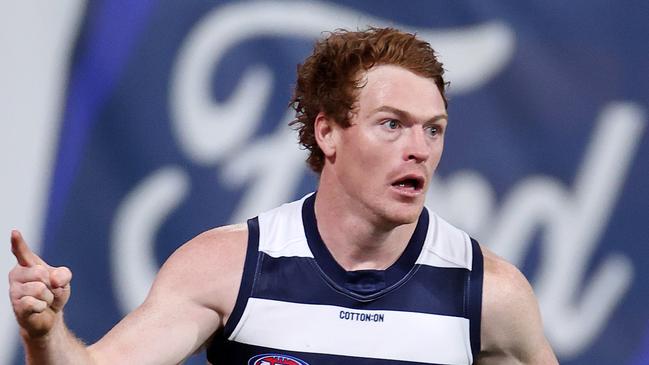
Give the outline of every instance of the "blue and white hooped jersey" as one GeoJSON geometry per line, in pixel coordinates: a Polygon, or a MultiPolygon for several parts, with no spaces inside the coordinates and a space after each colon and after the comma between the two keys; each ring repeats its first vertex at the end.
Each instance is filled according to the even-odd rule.
{"type": "Polygon", "coordinates": [[[215,336],[207,352],[208,359],[213,365],[234,364],[263,365],[289,364],[293,365],[444,364],[472,364],[480,348],[480,320],[482,296],[483,260],[479,245],[465,233],[424,208],[408,246],[399,259],[386,270],[345,271],[332,257],[318,233],[314,210],[315,193],[298,201],[283,205],[248,221],[249,237],[241,288],[233,311],[223,331],[215,336]]]}

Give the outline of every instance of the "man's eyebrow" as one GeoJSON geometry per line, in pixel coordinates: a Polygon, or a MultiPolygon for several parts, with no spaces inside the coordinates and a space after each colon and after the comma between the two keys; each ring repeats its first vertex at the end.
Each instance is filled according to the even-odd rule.
{"type": "MultiPolygon", "coordinates": [[[[371,115],[380,112],[390,112],[396,115],[401,119],[412,120],[416,119],[413,115],[406,111],[401,109],[386,105],[384,105],[379,107],[372,110],[371,115]]],[[[425,122],[426,123],[432,123],[436,122],[440,120],[448,120],[448,114],[444,113],[435,116],[425,122]]]]}

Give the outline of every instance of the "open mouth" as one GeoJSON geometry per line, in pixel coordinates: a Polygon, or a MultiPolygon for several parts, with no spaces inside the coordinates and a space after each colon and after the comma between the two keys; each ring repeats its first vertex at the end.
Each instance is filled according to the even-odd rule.
{"type": "Polygon", "coordinates": [[[394,187],[404,190],[412,191],[416,192],[422,190],[424,182],[423,179],[416,177],[409,177],[411,176],[398,180],[391,185],[394,187]]]}

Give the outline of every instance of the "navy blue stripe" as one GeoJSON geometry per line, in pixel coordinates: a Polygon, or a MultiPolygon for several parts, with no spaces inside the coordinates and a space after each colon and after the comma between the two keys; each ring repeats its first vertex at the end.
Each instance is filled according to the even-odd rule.
{"type": "Polygon", "coordinates": [[[258,218],[249,219],[247,223],[248,227],[248,241],[246,254],[243,273],[241,282],[236,302],[232,312],[224,328],[223,335],[225,338],[229,337],[241,318],[248,300],[251,295],[255,276],[257,269],[257,264],[259,253],[258,249],[259,239],[259,227],[258,218]]]}
{"type": "Polygon", "coordinates": [[[474,360],[478,355],[481,349],[481,333],[482,295],[484,271],[484,261],[481,249],[477,241],[471,239],[473,255],[472,269],[469,278],[467,287],[468,295],[468,316],[470,319],[470,339],[473,356],[474,360]]]}
{"type": "MultiPolygon", "coordinates": [[[[258,346],[243,344],[235,342],[226,341],[222,346],[223,351],[219,353],[208,353],[207,357],[211,364],[216,365],[226,365],[239,364],[244,365],[249,364],[249,360],[255,356],[262,354],[269,354],[288,355],[304,361],[309,365],[392,365],[442,365],[440,364],[429,364],[417,362],[377,359],[372,359],[357,357],[335,355],[310,353],[294,351],[279,350],[258,346]]],[[[401,347],[399,344],[390,343],[385,346],[401,347]]],[[[404,342],[409,341],[405,337],[404,342]]],[[[277,330],[281,333],[281,328],[277,330]]]]}
{"type": "Polygon", "coordinates": [[[458,268],[440,268],[417,264],[411,276],[387,295],[383,295],[370,300],[361,299],[350,295],[343,295],[317,272],[318,267],[312,258],[298,257],[284,257],[274,258],[261,252],[259,270],[261,274],[256,279],[252,297],[308,304],[334,305],[349,308],[372,310],[392,310],[458,316],[465,316],[465,285],[468,270],[458,268]]]}

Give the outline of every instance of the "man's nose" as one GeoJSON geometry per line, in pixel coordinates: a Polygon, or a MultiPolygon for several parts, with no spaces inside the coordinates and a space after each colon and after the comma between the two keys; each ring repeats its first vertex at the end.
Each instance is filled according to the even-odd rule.
{"type": "Polygon", "coordinates": [[[406,160],[413,160],[418,163],[426,161],[430,155],[430,147],[428,138],[425,131],[423,127],[419,125],[410,128],[409,133],[409,137],[406,142],[405,155],[406,160]]]}

